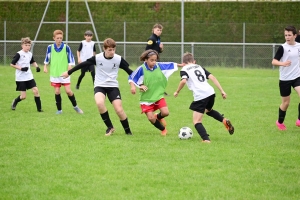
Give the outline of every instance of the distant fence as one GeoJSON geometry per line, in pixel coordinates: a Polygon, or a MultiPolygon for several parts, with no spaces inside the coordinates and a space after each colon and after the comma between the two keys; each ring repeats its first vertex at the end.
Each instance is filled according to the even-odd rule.
{"type": "MultiPolygon", "coordinates": [[[[190,52],[194,54],[196,62],[197,62],[204,67],[210,67],[208,66],[251,68],[272,68],[271,62],[275,54],[277,47],[281,44],[261,43],[196,43],[164,42],[164,51],[161,55],[161,61],[169,61],[181,63],[182,49],[186,52],[190,52]]],[[[117,48],[116,53],[120,55],[127,60],[130,65],[138,65],[142,63],[139,60],[140,54],[144,51],[146,44],[145,42],[117,42],[117,48]]],[[[9,65],[15,54],[21,49],[21,45],[20,41],[8,41],[0,40],[0,65],[9,65]]],[[[33,50],[33,54],[36,61],[41,65],[45,58],[46,50],[48,45],[53,43],[53,41],[35,41],[33,50]]],[[[68,45],[70,46],[77,62],[76,51],[81,41],[68,41],[68,45]]],[[[97,53],[100,53],[99,49],[97,49],[97,53]]],[[[101,48],[103,44],[100,42],[101,48]]]]}

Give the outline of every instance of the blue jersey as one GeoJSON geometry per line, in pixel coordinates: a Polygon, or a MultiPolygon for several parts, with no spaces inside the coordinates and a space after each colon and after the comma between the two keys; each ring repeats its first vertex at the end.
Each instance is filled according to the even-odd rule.
{"type": "MultiPolygon", "coordinates": [[[[157,69],[159,66],[164,76],[168,79],[172,74],[172,73],[178,70],[177,63],[169,62],[157,62],[153,69],[152,70],[153,70],[157,69]]],[[[135,85],[139,87],[139,85],[143,84],[144,78],[144,74],[143,69],[141,64],[129,77],[128,80],[129,82],[133,82],[135,85]]],[[[147,70],[151,70],[151,69],[148,67],[146,61],[144,64],[147,70]]]]}
{"type": "MultiPolygon", "coordinates": [[[[69,46],[67,44],[66,46],[66,50],[68,61],[68,65],[70,65],[74,66],[75,64],[75,62],[74,55],[73,55],[71,50],[69,46]]],[[[44,61],[44,64],[49,64],[51,55],[51,46],[53,45],[49,45],[47,48],[46,57],[44,61]]],[[[58,48],[56,44],[55,42],[54,44],[54,48],[56,52],[60,52],[63,48],[65,44],[62,42],[60,47],[58,48]]]]}

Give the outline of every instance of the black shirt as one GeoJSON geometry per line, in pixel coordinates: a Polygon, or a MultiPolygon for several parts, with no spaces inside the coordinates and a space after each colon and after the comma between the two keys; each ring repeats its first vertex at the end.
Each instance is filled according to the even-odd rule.
{"type": "Polygon", "coordinates": [[[146,46],[145,50],[147,50],[151,49],[157,51],[158,53],[162,53],[162,49],[159,47],[160,43],[160,37],[159,37],[153,33],[150,37],[147,42],[147,46],[146,46]]]}

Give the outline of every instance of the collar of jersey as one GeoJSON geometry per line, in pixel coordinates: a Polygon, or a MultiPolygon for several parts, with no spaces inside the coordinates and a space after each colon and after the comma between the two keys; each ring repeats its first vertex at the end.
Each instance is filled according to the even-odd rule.
{"type": "Polygon", "coordinates": [[[147,70],[153,71],[154,70],[158,67],[157,66],[156,64],[152,70],[148,67],[146,62],[144,62],[144,64],[147,70]]]}
{"type": "Polygon", "coordinates": [[[63,49],[64,45],[63,41],[58,49],[56,43],[54,43],[54,49],[58,52],[59,52],[63,49]]]}

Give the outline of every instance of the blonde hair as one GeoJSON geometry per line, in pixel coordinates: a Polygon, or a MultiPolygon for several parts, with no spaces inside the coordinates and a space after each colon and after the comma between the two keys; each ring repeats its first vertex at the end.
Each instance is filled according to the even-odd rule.
{"type": "Polygon", "coordinates": [[[111,48],[115,48],[116,47],[116,43],[112,38],[109,38],[105,39],[103,43],[103,47],[104,49],[111,48]]]}
{"type": "Polygon", "coordinates": [[[155,55],[157,56],[157,60],[159,60],[159,55],[157,51],[150,49],[145,51],[141,54],[140,59],[140,61],[144,61],[150,57],[150,56],[155,55]]]}
{"type": "Polygon", "coordinates": [[[183,63],[187,63],[185,64],[190,63],[194,62],[194,57],[192,53],[187,52],[183,54],[183,63]]]}
{"type": "Polygon", "coordinates": [[[54,37],[59,34],[63,35],[63,31],[59,30],[55,30],[53,33],[53,37],[54,37]]]}
{"type": "Polygon", "coordinates": [[[157,23],[153,26],[153,29],[157,28],[162,29],[163,29],[163,26],[161,24],[157,23]]]}
{"type": "Polygon", "coordinates": [[[31,44],[31,41],[29,37],[24,37],[26,38],[21,38],[21,42],[22,46],[24,44],[31,44]]]}

